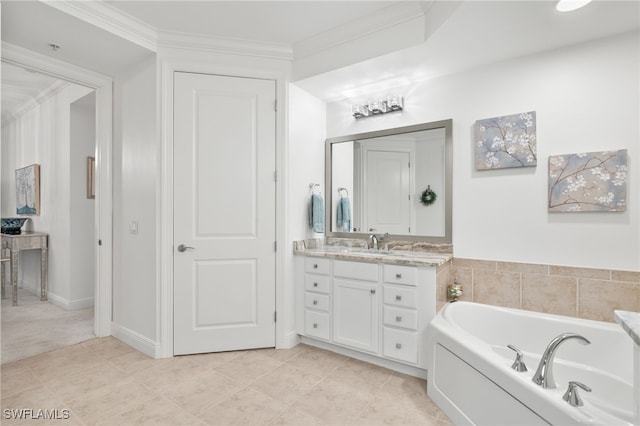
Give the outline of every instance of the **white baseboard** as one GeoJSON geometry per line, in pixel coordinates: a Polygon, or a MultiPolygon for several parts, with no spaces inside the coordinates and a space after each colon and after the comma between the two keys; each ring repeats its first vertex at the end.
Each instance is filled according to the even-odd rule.
{"type": "Polygon", "coordinates": [[[313,339],[305,336],[301,336],[301,343],[327,350],[376,365],[405,374],[427,380],[427,370],[411,366],[398,362],[342,347],[334,345],[330,343],[313,339]]]}
{"type": "Polygon", "coordinates": [[[161,352],[161,348],[159,344],[136,332],[113,322],[111,324],[111,335],[119,340],[141,352],[155,359],[160,358],[161,352]]]}
{"type": "Polygon", "coordinates": [[[288,349],[292,348],[300,343],[300,337],[295,330],[285,335],[276,342],[276,349],[288,349]]]}
{"type": "MultiPolygon", "coordinates": [[[[48,301],[66,310],[77,310],[86,308],[94,306],[94,298],[88,298],[76,300],[71,301],[55,294],[51,292],[47,292],[47,297],[48,301]]],[[[39,287],[38,289],[38,293],[33,293],[37,296],[39,296],[39,287]]]]}

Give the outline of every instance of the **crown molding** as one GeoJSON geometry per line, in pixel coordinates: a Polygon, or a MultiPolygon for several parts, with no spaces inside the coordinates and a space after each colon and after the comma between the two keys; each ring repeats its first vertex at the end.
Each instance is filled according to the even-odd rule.
{"type": "Polygon", "coordinates": [[[285,60],[293,60],[293,50],[289,44],[279,43],[268,43],[259,41],[225,37],[218,37],[189,33],[169,31],[161,31],[158,36],[158,47],[170,49],[182,49],[202,51],[216,53],[240,55],[285,60]]]}
{"type": "Polygon", "coordinates": [[[422,2],[399,2],[354,21],[349,22],[294,44],[293,51],[295,59],[299,59],[311,56],[325,50],[360,39],[366,36],[413,20],[417,18],[424,18],[434,0],[429,0],[426,5],[422,2]]]}
{"type": "Polygon", "coordinates": [[[125,13],[114,7],[102,1],[86,1],[70,0],[48,1],[40,0],[45,4],[58,10],[118,36],[122,38],[154,52],[157,50],[158,30],[145,22],[125,13]]]}
{"type": "Polygon", "coordinates": [[[19,107],[14,110],[14,112],[2,115],[2,124],[5,125],[19,118],[29,111],[57,94],[72,83],[62,80],[57,80],[53,82],[40,92],[25,102],[19,107]]]}

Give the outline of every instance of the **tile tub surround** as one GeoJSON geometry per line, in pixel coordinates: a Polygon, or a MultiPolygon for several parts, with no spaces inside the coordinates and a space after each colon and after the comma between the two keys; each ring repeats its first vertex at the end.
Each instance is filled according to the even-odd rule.
{"type": "MultiPolygon", "coordinates": [[[[533,311],[610,322],[614,322],[614,310],[640,312],[640,272],[572,267],[549,265],[454,258],[450,272],[449,283],[455,279],[465,287],[461,300],[533,311]]],[[[438,299],[439,303],[446,299],[446,286],[438,288],[438,299]]]]}

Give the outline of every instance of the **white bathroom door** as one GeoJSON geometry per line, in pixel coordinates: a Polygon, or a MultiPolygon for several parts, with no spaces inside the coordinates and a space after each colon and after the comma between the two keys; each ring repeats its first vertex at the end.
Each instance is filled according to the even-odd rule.
{"type": "Polygon", "coordinates": [[[366,226],[363,231],[379,234],[387,233],[394,234],[410,234],[411,214],[411,204],[410,195],[411,191],[410,172],[410,154],[406,152],[369,150],[367,154],[365,203],[366,209],[366,226]]]}
{"type": "Polygon", "coordinates": [[[174,355],[235,350],[275,346],[275,104],[276,90],[274,81],[256,79],[176,72],[174,79],[174,355]]]}

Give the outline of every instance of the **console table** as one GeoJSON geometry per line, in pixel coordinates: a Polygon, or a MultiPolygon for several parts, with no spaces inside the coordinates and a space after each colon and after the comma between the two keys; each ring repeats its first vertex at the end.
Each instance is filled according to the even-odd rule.
{"type": "MultiPolygon", "coordinates": [[[[41,296],[40,301],[47,301],[47,271],[48,267],[47,263],[48,253],[48,234],[35,232],[24,232],[18,235],[1,234],[2,249],[10,249],[11,274],[12,292],[12,305],[17,306],[17,286],[19,265],[20,251],[39,249],[41,252],[41,296]]],[[[2,282],[2,296],[4,297],[5,290],[4,285],[5,276],[3,271],[2,282]]]]}

